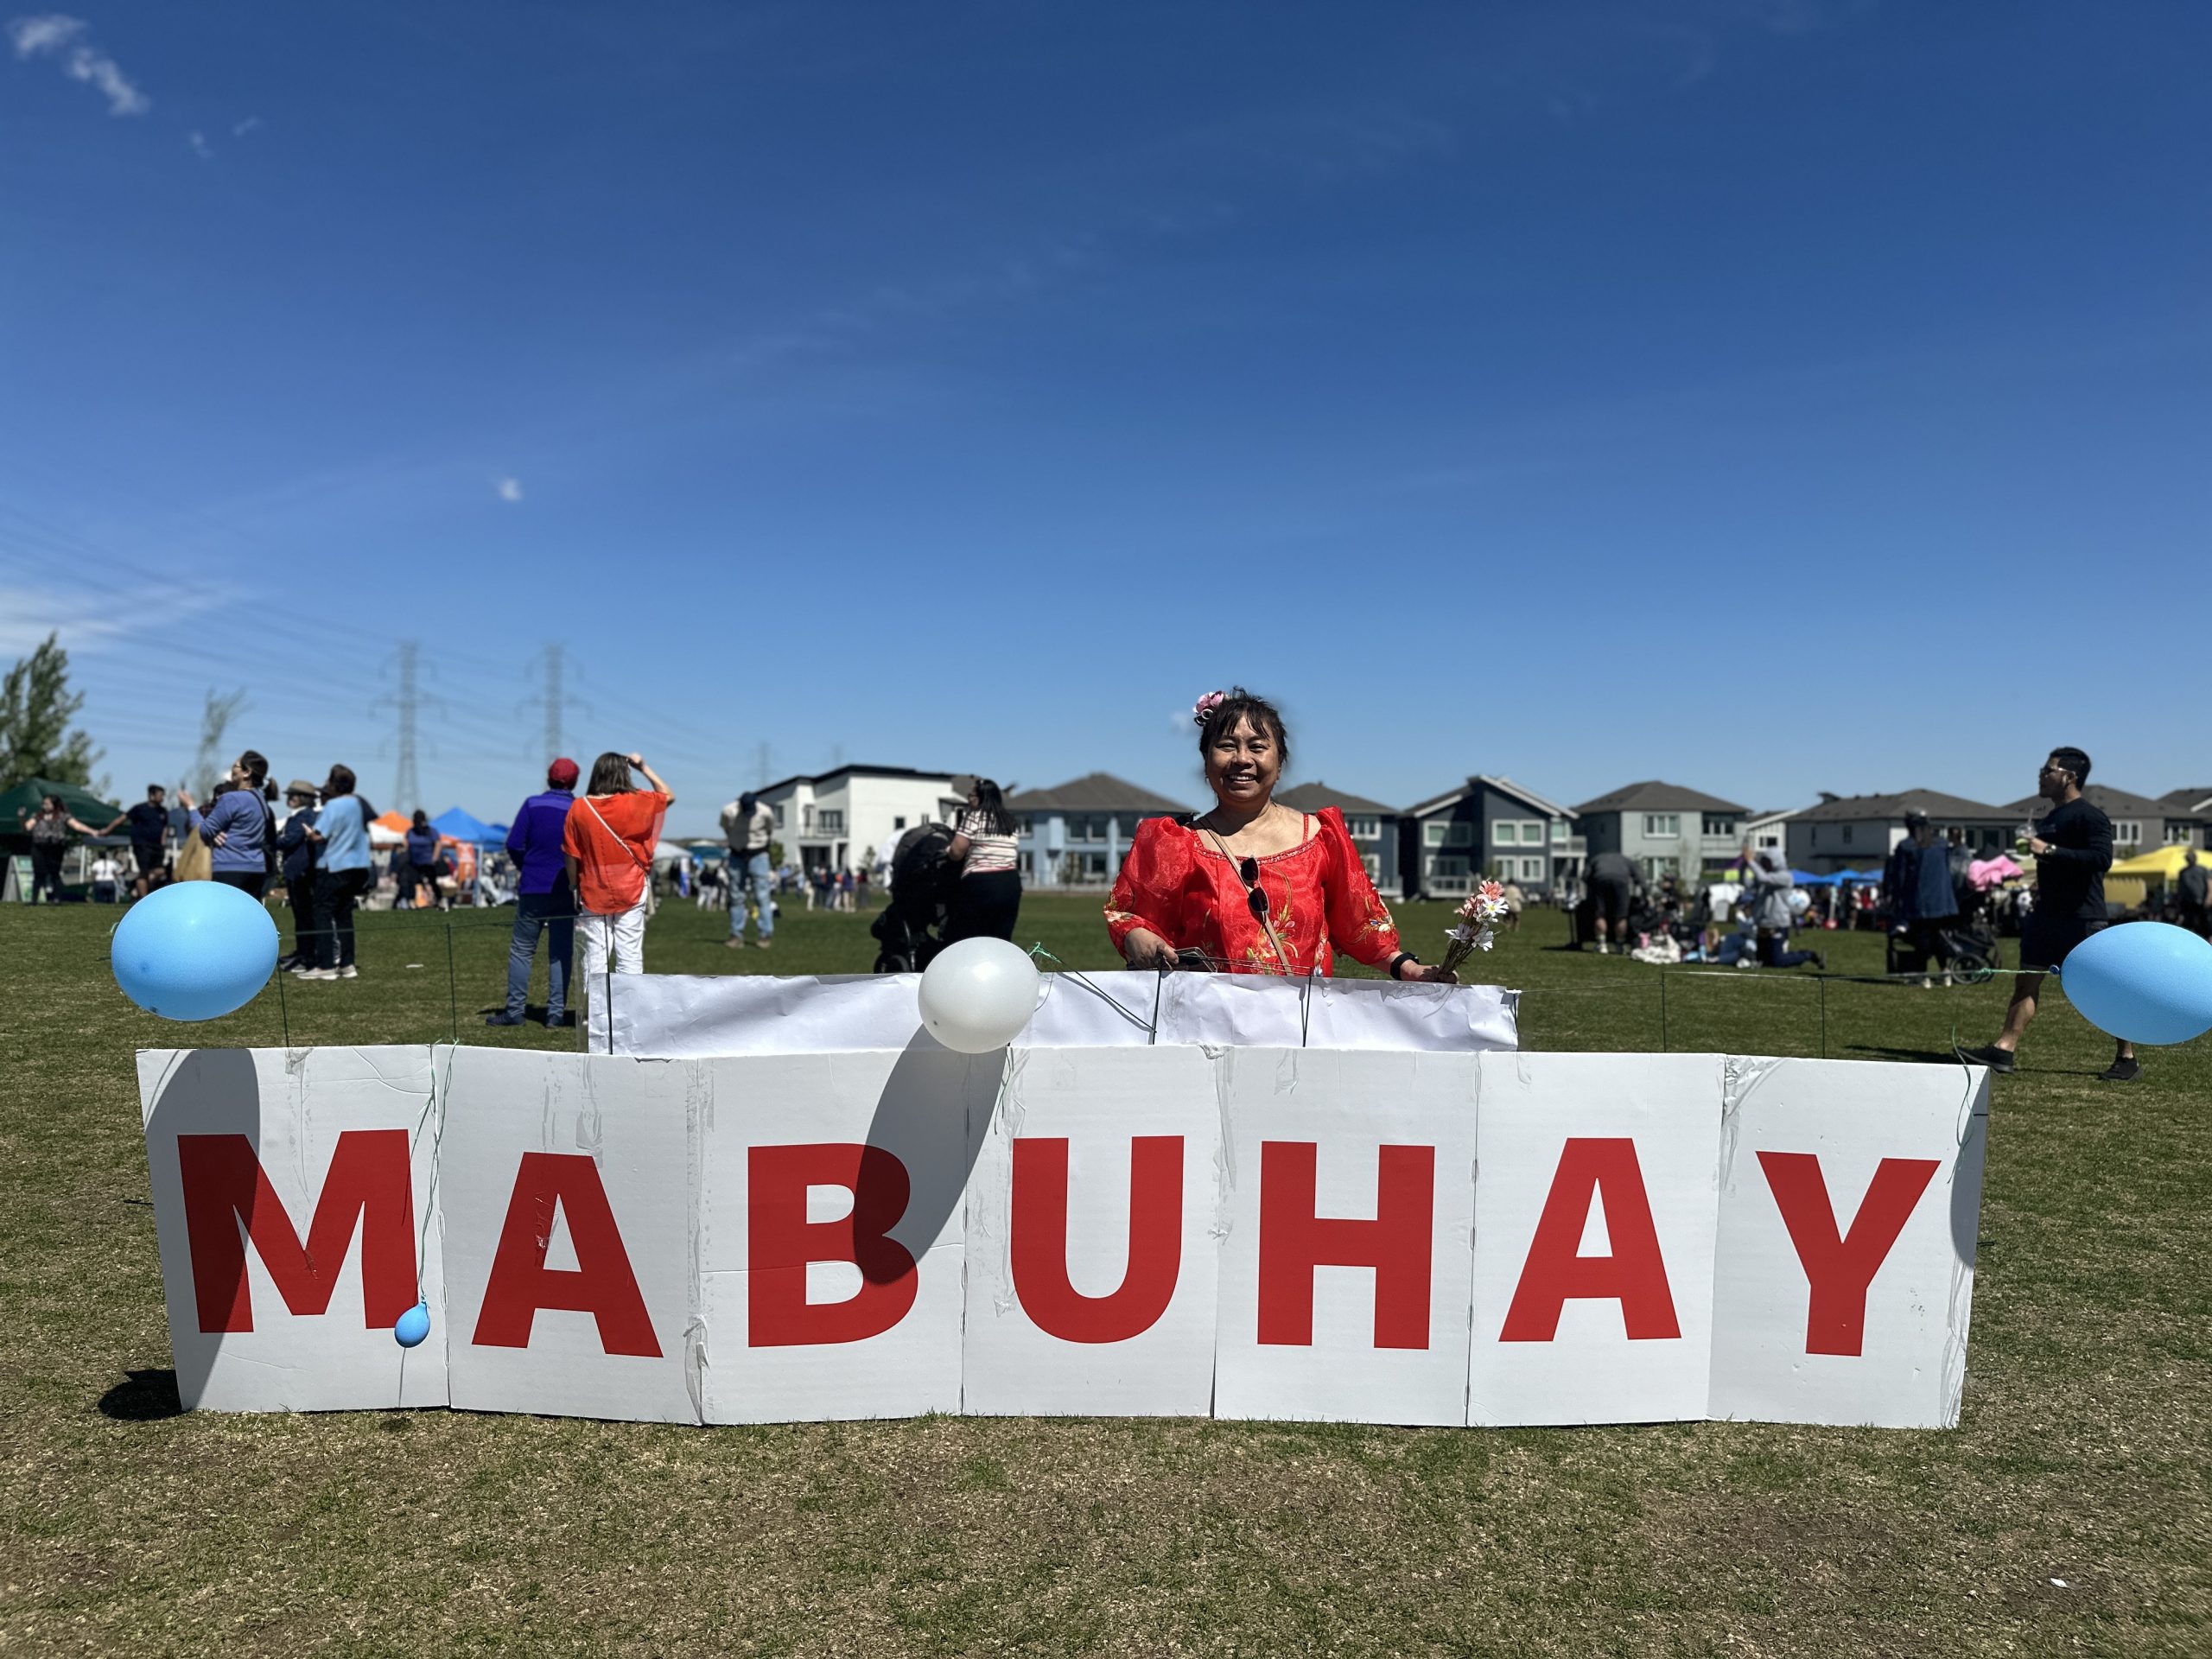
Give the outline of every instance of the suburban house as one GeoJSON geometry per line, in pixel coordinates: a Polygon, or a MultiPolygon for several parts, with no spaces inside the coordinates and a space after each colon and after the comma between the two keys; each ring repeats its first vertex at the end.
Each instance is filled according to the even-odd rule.
{"type": "Polygon", "coordinates": [[[1362,857],[1370,877],[1382,894],[1401,892],[1398,839],[1401,810],[1316,782],[1276,791],[1273,799],[1302,813],[1316,812],[1324,807],[1335,806],[1342,811],[1351,841],[1362,857]]]}
{"type": "Polygon", "coordinates": [[[2168,842],[2212,848],[2212,785],[2169,791],[2158,798],[2161,806],[2165,809],[2168,842]],[[2176,836],[2177,822],[2184,820],[2195,825],[2195,835],[2185,837],[2176,836]]]}
{"type": "Polygon", "coordinates": [[[1680,785],[1655,780],[1628,785],[1574,808],[1590,855],[1610,851],[1626,855],[1649,879],[1671,874],[1694,880],[1707,868],[1725,866],[1740,855],[1742,827],[1749,809],[1680,785]]]}
{"type": "MultiPolygon", "coordinates": [[[[2115,861],[2171,844],[2203,846],[2204,823],[2198,814],[2163,798],[2156,799],[2094,782],[2083,786],[2083,798],[2105,813],[2113,823],[2115,861]]],[[[2016,815],[2017,824],[2025,824],[2042,817],[2052,809],[2037,796],[2014,803],[2007,810],[2016,815]]]]}
{"type": "Polygon", "coordinates": [[[1905,836],[1904,817],[1909,810],[1925,811],[1941,837],[1955,823],[1965,829],[1967,843],[1980,857],[2010,849],[2024,820],[2012,808],[1980,803],[1926,789],[1912,789],[1899,793],[1846,797],[1824,796],[1818,804],[1798,810],[1786,820],[1787,861],[1793,868],[1821,874],[1880,868],[1895,844],[1905,836]]]}
{"type": "Polygon", "coordinates": [[[1399,824],[1400,889],[1408,896],[1461,896],[1487,874],[1514,880],[1529,890],[1548,890],[1560,877],[1580,873],[1586,850],[1574,811],[1507,779],[1476,774],[1460,787],[1406,808],[1399,824]]]}
{"type": "Polygon", "coordinates": [[[965,779],[956,787],[955,774],[892,766],[844,766],[820,775],[797,775],[763,786],[755,792],[774,813],[785,861],[809,870],[822,865],[834,870],[872,866],[879,856],[886,858],[908,828],[932,819],[947,823],[965,798],[965,779]]]}
{"type": "Polygon", "coordinates": [[[1191,808],[1104,772],[1095,772],[1054,787],[1026,791],[1007,798],[1007,807],[1017,817],[1019,854],[1028,887],[1102,887],[1114,881],[1139,823],[1147,818],[1184,814],[1191,808]]]}
{"type": "Polygon", "coordinates": [[[1756,851],[1786,851],[1788,823],[1797,815],[1798,809],[1751,812],[1743,821],[1740,837],[1756,851]]]}

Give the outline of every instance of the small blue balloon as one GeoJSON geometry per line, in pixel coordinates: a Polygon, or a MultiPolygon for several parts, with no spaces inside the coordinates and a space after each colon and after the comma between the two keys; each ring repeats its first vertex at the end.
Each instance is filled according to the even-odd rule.
{"type": "Polygon", "coordinates": [[[118,985],[134,1003],[163,1018],[183,1021],[206,1020],[228,1014],[248,1003],[267,982],[277,960],[278,931],[264,905],[246,893],[222,883],[198,880],[174,883],[156,890],[129,908],[113,934],[110,960],[118,985]]]}
{"type": "Polygon", "coordinates": [[[2125,1041],[2155,1046],[2183,1044],[2212,1028],[2212,942],[2171,924],[2143,922],[2113,925],[2096,933],[2066,954],[2059,978],[2067,997],[2093,1026],[2125,1041]]]}
{"type": "Polygon", "coordinates": [[[420,1301],[400,1315],[394,1325],[394,1338],[403,1348],[412,1348],[421,1344],[427,1337],[430,1329],[430,1314],[426,1304],[420,1301]]]}

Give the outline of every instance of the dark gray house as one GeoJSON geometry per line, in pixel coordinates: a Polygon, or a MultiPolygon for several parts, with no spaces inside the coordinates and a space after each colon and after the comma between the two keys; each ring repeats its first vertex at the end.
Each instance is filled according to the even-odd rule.
{"type": "Polygon", "coordinates": [[[1904,837],[1905,813],[1916,810],[1927,813],[1940,836],[1955,824],[1964,828],[1967,843],[1979,857],[2010,849],[2023,818],[2011,808],[1980,803],[1929,790],[1914,789],[1892,794],[1827,798],[1786,819],[1787,858],[1792,868],[1820,874],[1881,869],[1892,847],[1904,837]]]}
{"type": "Polygon", "coordinates": [[[2158,798],[2165,813],[2168,842],[2212,848],[2212,785],[2171,791],[2158,798]],[[2185,836],[2177,833],[2185,824],[2190,831],[2185,836]]]}
{"type": "Polygon", "coordinates": [[[1191,808],[1107,773],[1095,772],[1054,787],[1025,791],[1008,798],[1006,805],[1017,818],[1020,833],[1018,845],[1026,885],[1031,887],[1104,887],[1113,883],[1139,823],[1145,818],[1187,813],[1191,808]]]}
{"type": "Polygon", "coordinates": [[[1508,779],[1475,774],[1459,788],[1406,808],[1399,825],[1400,888],[1407,897],[1455,897],[1466,894],[1485,874],[1513,879],[1531,893],[1550,889],[1561,874],[1580,874],[1586,854],[1575,812],[1508,779]]]}
{"type": "Polygon", "coordinates": [[[1314,812],[1331,805],[1342,810],[1349,834],[1378,891],[1386,895],[1401,891],[1399,853],[1401,809],[1338,790],[1318,781],[1277,791],[1274,799],[1300,812],[1314,812]]]}
{"type": "Polygon", "coordinates": [[[1683,786],[1652,780],[1624,786],[1574,808],[1590,855],[1616,851],[1627,855],[1649,879],[1672,873],[1694,880],[1706,868],[1725,866],[1739,855],[1747,808],[1683,786]]]}
{"type": "MultiPolygon", "coordinates": [[[[2152,798],[2092,781],[2083,788],[2083,797],[2105,813],[2113,824],[2115,861],[2123,860],[2171,844],[2203,846],[2203,823],[2198,814],[2171,802],[2170,798],[2152,798]]],[[[2013,803],[2006,809],[2024,823],[2045,815],[2051,808],[2039,798],[2034,797],[2013,803]]]]}

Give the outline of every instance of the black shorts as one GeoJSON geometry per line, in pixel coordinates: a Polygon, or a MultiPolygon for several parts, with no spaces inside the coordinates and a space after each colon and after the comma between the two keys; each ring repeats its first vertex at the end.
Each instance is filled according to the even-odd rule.
{"type": "Polygon", "coordinates": [[[147,874],[162,867],[164,861],[162,849],[157,844],[133,842],[132,849],[139,874],[147,874]]]}
{"type": "Polygon", "coordinates": [[[2067,955],[2088,937],[2107,925],[2105,922],[2085,918],[2050,915],[2032,911],[2024,922],[2021,936],[2021,963],[2024,971],[2056,969],[2061,968],[2067,955]]]}
{"type": "Polygon", "coordinates": [[[1613,878],[1592,880],[1591,889],[1596,916],[1609,921],[1624,921],[1627,918],[1631,900],[1631,883],[1624,880],[1613,878]]]}

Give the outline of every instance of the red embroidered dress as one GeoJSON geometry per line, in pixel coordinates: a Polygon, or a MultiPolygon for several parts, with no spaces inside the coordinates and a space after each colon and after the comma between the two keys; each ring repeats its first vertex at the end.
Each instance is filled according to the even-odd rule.
{"type": "Polygon", "coordinates": [[[1236,972],[1328,976],[1338,950],[1373,967],[1386,968],[1401,950],[1395,925],[1374,888],[1337,808],[1319,811],[1317,831],[1296,849],[1257,859],[1258,881],[1288,963],[1280,961],[1265,929],[1251,913],[1236,861],[1225,856],[1210,836],[1162,817],[1141,823],[1104,914],[1117,950],[1139,926],[1156,934],[1177,950],[1195,948],[1236,972]]]}

